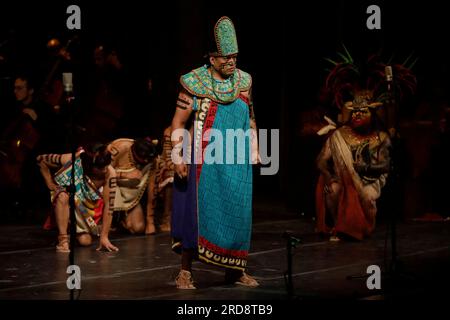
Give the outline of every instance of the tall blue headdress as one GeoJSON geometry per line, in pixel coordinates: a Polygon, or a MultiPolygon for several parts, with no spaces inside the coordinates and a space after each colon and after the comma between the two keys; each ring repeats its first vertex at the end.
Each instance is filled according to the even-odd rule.
{"type": "Polygon", "coordinates": [[[235,28],[233,23],[229,17],[224,16],[219,19],[215,25],[214,30],[214,35],[217,52],[209,53],[216,56],[227,56],[238,53],[238,46],[235,28]]]}

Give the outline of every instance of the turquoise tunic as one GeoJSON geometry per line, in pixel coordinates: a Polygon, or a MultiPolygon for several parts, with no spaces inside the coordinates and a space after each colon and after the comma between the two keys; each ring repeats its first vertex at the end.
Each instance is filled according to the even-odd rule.
{"type": "MultiPolygon", "coordinates": [[[[221,152],[222,163],[209,163],[204,160],[208,153],[208,147],[215,142],[214,138],[203,144],[203,162],[191,165],[187,185],[175,182],[172,224],[172,235],[174,239],[174,249],[180,246],[187,248],[197,248],[199,260],[228,268],[245,270],[250,243],[252,222],[252,171],[250,149],[250,110],[249,101],[239,93],[250,89],[251,79],[247,73],[237,69],[234,75],[225,81],[219,81],[212,79],[206,67],[201,67],[182,77],[181,83],[194,97],[194,110],[196,114],[194,127],[198,128],[197,121],[203,121],[201,128],[203,135],[207,129],[217,129],[216,133],[220,132],[223,138],[221,149],[214,152],[221,152]],[[230,136],[234,141],[228,141],[234,148],[227,150],[227,133],[229,129],[238,130],[243,134],[240,140],[230,136]],[[205,97],[208,104],[207,111],[203,108],[205,97]],[[228,153],[232,151],[232,156],[228,153]]],[[[192,147],[194,160],[200,141],[194,132],[192,147]]]]}

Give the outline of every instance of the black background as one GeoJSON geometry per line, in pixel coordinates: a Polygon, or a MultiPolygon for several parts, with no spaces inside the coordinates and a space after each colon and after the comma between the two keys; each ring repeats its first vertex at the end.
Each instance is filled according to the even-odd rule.
{"type": "MultiPolygon", "coordinates": [[[[79,34],[81,41],[76,51],[81,62],[80,79],[84,70],[90,67],[92,51],[97,41],[110,41],[120,48],[124,63],[128,67],[133,95],[129,100],[128,117],[130,126],[124,128],[123,135],[148,134],[159,136],[170,122],[173,115],[179,76],[202,64],[209,34],[218,17],[228,15],[236,26],[240,52],[237,66],[252,74],[256,118],[259,128],[280,129],[280,172],[275,176],[255,176],[255,196],[271,195],[295,210],[312,212],[313,199],[312,188],[315,177],[313,161],[318,151],[300,134],[303,113],[319,106],[319,92],[325,78],[327,63],[323,57],[334,57],[344,44],[356,59],[363,59],[370,53],[381,50],[388,55],[394,54],[400,61],[412,53],[419,59],[415,67],[418,83],[417,95],[402,107],[402,117],[415,118],[421,103],[442,100],[448,101],[448,53],[447,45],[449,29],[444,2],[376,1],[273,1],[265,2],[182,0],[176,1],[85,1],[30,1],[2,2],[0,13],[0,52],[4,52],[10,59],[7,65],[3,64],[0,72],[5,79],[17,68],[38,68],[45,54],[45,45],[50,38],[57,37],[65,41],[75,34],[79,34]],[[69,31],[66,27],[66,7],[71,4],[77,4],[81,7],[82,31],[69,31]],[[366,26],[367,6],[377,4],[381,9],[381,30],[368,30],[366,26]],[[146,103],[145,82],[148,77],[153,78],[155,97],[151,106],[146,103]]],[[[0,92],[7,94],[9,82],[4,80],[0,92]]],[[[433,108],[421,113],[422,117],[433,117],[433,108]]],[[[78,92],[82,96],[84,83],[80,81],[78,92]]]]}

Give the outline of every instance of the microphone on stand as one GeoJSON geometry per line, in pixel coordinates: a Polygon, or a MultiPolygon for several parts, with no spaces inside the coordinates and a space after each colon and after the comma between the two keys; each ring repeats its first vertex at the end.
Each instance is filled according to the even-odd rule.
{"type": "Polygon", "coordinates": [[[73,88],[72,73],[63,73],[62,76],[63,84],[64,88],[64,92],[68,95],[72,95],[73,91],[73,88]]]}
{"type": "Polygon", "coordinates": [[[64,91],[65,100],[66,104],[66,108],[72,108],[72,104],[75,97],[74,98],[73,89],[73,82],[72,77],[73,79],[73,74],[71,73],[62,73],[62,79],[64,91]]]}
{"type": "Polygon", "coordinates": [[[388,66],[390,65],[386,66],[385,67],[385,71],[386,79],[388,82],[392,82],[393,78],[392,66],[388,66]]]}
{"type": "Polygon", "coordinates": [[[387,87],[387,101],[386,99],[387,105],[387,124],[389,128],[389,133],[392,139],[396,136],[397,132],[397,126],[398,110],[396,110],[393,88],[393,73],[392,66],[388,65],[385,68],[385,76],[387,87]]]}
{"type": "Polygon", "coordinates": [[[392,89],[393,75],[392,66],[385,66],[385,74],[387,85],[388,93],[392,93],[392,89]]]}

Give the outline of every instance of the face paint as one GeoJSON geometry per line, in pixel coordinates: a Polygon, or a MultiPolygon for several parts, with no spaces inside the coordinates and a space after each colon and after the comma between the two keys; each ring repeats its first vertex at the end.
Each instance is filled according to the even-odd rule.
{"type": "Polygon", "coordinates": [[[235,55],[231,55],[233,56],[223,57],[215,57],[213,65],[214,69],[224,78],[227,78],[234,74],[236,67],[236,60],[237,56],[235,55]]]}
{"type": "Polygon", "coordinates": [[[357,128],[366,127],[370,125],[371,118],[371,114],[369,110],[366,108],[362,108],[364,109],[355,110],[352,112],[351,121],[351,125],[353,128],[357,128]]]}

